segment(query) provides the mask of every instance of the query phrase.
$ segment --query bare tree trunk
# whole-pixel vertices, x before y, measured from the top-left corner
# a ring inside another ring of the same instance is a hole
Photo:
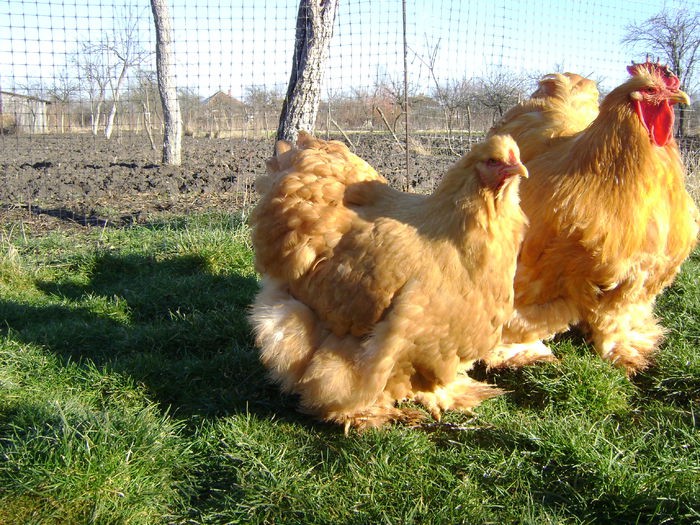
[[[172,47],[172,27],[167,0],[151,0],[151,5],[155,22],[157,43],[156,50],[157,72],[159,91],[162,103],[164,123],[163,163],[169,165],[181,165],[182,119],[174,76],[174,59]]]
[[[105,127],[104,136],[108,139],[110,139],[113,131],[113,127],[115,116],[116,116],[118,99],[118,95],[115,94],[115,98],[113,100],[109,115],[108,116]]]
[[[454,148],[453,143],[453,110],[446,108],[444,110],[445,118],[447,129],[447,135],[448,149],[452,154],[457,155],[457,153]]]
[[[155,151],[156,149],[151,129],[152,129],[152,126],[150,109],[146,99],[146,102],[142,101],[143,114],[144,118],[144,127],[151,146],[151,149]]]
[[[295,49],[289,85],[283,105],[277,132],[277,139],[294,142],[300,129],[312,131],[320,102],[322,84],[328,48],[331,40],[338,0],[300,0],[297,20]]]
[[[92,133],[95,137],[98,133],[98,130],[100,121],[102,114],[102,108],[103,100],[101,99],[93,106],[91,106],[91,123]]]
[[[407,23],[406,0],[402,0],[403,36],[403,80],[404,84],[403,103],[405,114],[405,172],[405,191],[409,191],[411,186],[410,169],[409,126],[408,84],[408,75],[407,58],[408,52],[406,32]]]
[[[686,135],[687,109],[684,105],[680,104],[678,106],[678,129],[677,134],[679,138],[684,138]]]
[[[467,116],[468,138],[468,146],[471,147],[472,141],[472,119],[471,106],[469,105],[468,104],[466,108],[467,112]]]
[[[104,136],[108,139],[110,139],[112,134],[114,121],[117,111],[117,106],[119,102],[121,86],[126,76],[128,66],[125,62],[123,66],[115,88],[113,91],[113,99],[111,108],[105,128]]]

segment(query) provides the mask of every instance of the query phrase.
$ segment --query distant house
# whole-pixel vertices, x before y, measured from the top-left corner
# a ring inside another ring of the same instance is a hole
[[[0,91],[0,127],[3,132],[11,125],[17,133],[47,133],[47,107],[51,102],[37,97],[18,94],[4,91]]]
[[[229,136],[236,130],[241,130],[245,121],[245,104],[228,94],[222,91],[218,91],[211,96],[205,99],[202,103],[202,115],[203,119],[198,124],[198,128],[215,137],[222,137]]]
[[[240,101],[228,94],[222,91],[218,91],[203,101],[203,105],[213,109],[234,109],[241,108],[245,105]]]

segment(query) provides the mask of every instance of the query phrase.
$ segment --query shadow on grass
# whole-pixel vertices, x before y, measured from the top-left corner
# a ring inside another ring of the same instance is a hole
[[[246,317],[247,310],[258,288],[257,281],[253,277],[236,274],[215,274],[209,271],[205,259],[194,256],[181,256],[160,260],[142,256],[105,253],[97,258],[87,280],[40,281],[35,284],[44,296],[30,305],[0,299],[0,317],[3,321],[2,332],[22,342],[38,344],[67,361],[94,364],[105,369],[127,374],[146,387],[151,398],[180,417],[198,416],[205,417],[244,412],[263,414],[279,414],[280,405],[291,400],[280,400],[278,390],[267,382],[253,345]]]
[[[700,377],[691,371],[677,370],[670,372],[666,371],[662,372],[655,366],[634,376],[631,380],[636,387],[647,396],[683,409],[692,409],[700,403]],[[648,399],[639,399],[639,405],[644,406]]]

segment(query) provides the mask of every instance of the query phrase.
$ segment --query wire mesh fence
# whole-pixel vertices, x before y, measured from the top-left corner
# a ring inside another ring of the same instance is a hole
[[[568,70],[599,79],[603,90],[610,89],[626,77],[625,64],[644,55],[645,49],[626,48],[620,44],[630,24],[643,22],[663,9],[694,7],[686,2],[667,2],[662,7],[657,0],[562,2],[552,0],[502,1],[407,1],[405,32],[401,1],[341,1],[323,89],[323,105],[316,127],[352,131],[394,131],[407,110],[412,131],[483,132],[502,112],[529,92],[535,79],[547,72]],[[109,135],[113,130],[142,133],[157,128],[160,121],[154,63],[154,31],[149,3],[75,0],[71,2],[39,1],[7,1],[0,25],[3,71],[1,76],[3,132],[49,133],[97,132]],[[273,132],[290,71],[297,3],[276,1],[216,3],[209,1],[172,2],[176,64],[176,78],[188,134],[248,136]],[[404,107],[404,52],[408,67],[408,107]]]
[[[437,0],[340,0],[322,90],[322,99],[316,122],[316,134],[343,138],[354,145],[367,137],[384,137],[383,147],[409,150],[410,155],[454,156],[461,153],[510,107],[529,94],[540,75],[556,71],[574,71],[599,81],[603,94],[627,78],[626,64],[644,59],[646,47],[621,44],[633,27],[661,12],[698,11],[700,3],[682,0],[633,0],[621,3],[614,0],[559,1],[555,0]],[[158,162],[164,124],[155,73],[155,35],[150,4],[142,0],[11,0],[0,4],[0,148],[3,158],[19,150],[20,141],[29,142],[18,161],[32,164],[47,161],[40,153],[48,143],[58,153],[80,143],[109,150],[111,140],[131,145],[112,155],[121,162]],[[170,4],[174,35],[175,76],[186,139],[218,141],[213,149],[197,146],[212,159],[232,154],[234,140],[270,139],[275,133],[291,67],[298,2],[277,0],[217,2],[210,0],[173,0]],[[698,125],[691,113],[687,133],[693,134]]]

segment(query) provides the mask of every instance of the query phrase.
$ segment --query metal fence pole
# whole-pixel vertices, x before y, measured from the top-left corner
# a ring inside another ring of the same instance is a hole
[[[408,93],[408,66],[407,57],[408,53],[407,36],[407,23],[406,0],[402,0],[403,24],[403,53],[404,83],[404,97],[405,119],[405,156],[406,168],[405,175],[406,179],[405,184],[406,191],[410,190],[410,163],[409,140],[409,116]]]

